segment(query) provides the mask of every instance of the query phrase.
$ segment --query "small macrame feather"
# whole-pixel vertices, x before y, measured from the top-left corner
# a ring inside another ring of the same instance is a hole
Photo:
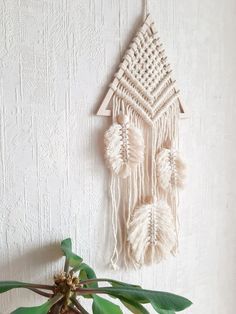
[[[164,190],[168,190],[171,186],[173,188],[175,187],[182,188],[184,183],[185,173],[185,165],[180,156],[178,152],[174,149],[172,149],[162,148],[160,152],[157,155],[157,171],[158,183],[160,187]]]
[[[107,161],[109,168],[116,174],[122,178],[126,178],[131,174],[132,170],[136,168],[139,163],[143,162],[144,156],[144,142],[141,130],[129,124],[128,120],[128,116],[121,115],[117,117],[118,122],[113,124],[105,133],[105,157]]]
[[[138,265],[149,264],[155,262],[159,262],[167,257],[175,246],[176,244],[176,239],[175,226],[172,213],[170,208],[166,201],[154,199],[153,201],[142,205],[135,209],[128,230],[128,240],[131,246],[131,250],[135,260]]]

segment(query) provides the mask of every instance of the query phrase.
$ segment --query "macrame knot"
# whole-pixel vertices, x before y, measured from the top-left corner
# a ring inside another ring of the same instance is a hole
[[[125,115],[121,114],[117,116],[117,122],[122,125],[124,124],[125,125],[129,123],[129,119],[128,115]]]

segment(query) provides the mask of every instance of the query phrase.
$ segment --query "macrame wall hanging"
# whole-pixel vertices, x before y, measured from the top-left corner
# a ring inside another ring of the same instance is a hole
[[[184,165],[179,155],[177,147],[178,143],[178,125],[179,115],[185,112],[179,98],[179,92],[175,86],[175,82],[163,48],[150,15],[146,14],[143,24],[132,41],[121,62],[104,100],[97,114],[112,117],[112,124],[105,134],[105,158],[110,171],[110,194],[112,214],[112,223],[114,235],[114,250],[111,260],[112,265],[115,269],[119,265],[139,267],[143,265],[158,262],[167,257],[170,253],[175,254],[178,244],[177,216],[176,212],[177,202],[177,190],[182,184],[184,173]]]

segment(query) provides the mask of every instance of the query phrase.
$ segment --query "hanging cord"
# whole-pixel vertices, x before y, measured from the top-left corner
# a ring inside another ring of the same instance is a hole
[[[146,20],[146,19],[149,14],[149,1],[148,0],[144,0],[144,20]]]

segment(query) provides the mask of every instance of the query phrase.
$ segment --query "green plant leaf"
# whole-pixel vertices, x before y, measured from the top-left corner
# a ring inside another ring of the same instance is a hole
[[[0,293],[3,293],[12,289],[17,288],[27,288],[30,284],[25,283],[16,281],[1,281],[0,284]]]
[[[111,280],[107,279],[107,283],[108,282],[114,287],[129,287],[142,289],[142,287],[138,285],[135,285],[127,283],[114,280]]]
[[[27,283],[16,281],[0,281],[0,293],[3,293],[8,291],[12,289],[19,288],[24,288],[29,289],[33,288],[45,290],[52,290],[53,288],[53,286],[43,285],[39,284]]]
[[[93,269],[88,265],[84,263],[83,263],[79,266],[80,274],[79,272],[79,277],[80,281],[83,281],[89,279],[96,279],[96,275]],[[98,287],[98,283],[96,282],[92,282],[88,284],[85,285],[88,287],[96,288]]]
[[[142,287],[140,286],[127,283],[122,282],[120,281],[104,278],[98,278],[98,280],[96,277],[92,278],[91,276],[90,280],[91,278],[91,283],[86,283],[89,284],[96,282],[98,283],[99,282],[106,282],[110,284],[112,285],[110,286],[117,287],[127,287],[138,288],[142,289]],[[85,276],[81,276],[81,281],[86,280],[86,282],[88,278]],[[94,280],[92,279],[96,279],[97,280]]]
[[[130,309],[128,310],[135,314],[149,314],[149,313],[145,307],[144,307],[139,303],[132,300],[127,299],[119,297],[121,298],[119,298],[120,300],[126,308]]]
[[[118,298],[125,298],[129,300],[133,300],[139,303],[150,303],[157,312],[161,310],[170,311],[182,311],[188,307],[193,303],[187,299],[183,297],[173,294],[165,292],[147,290],[128,287],[115,288],[111,287],[105,287],[103,288],[99,288],[95,289],[94,293],[105,293],[109,295],[114,296]]]
[[[22,308],[24,307],[19,308],[12,312],[10,313],[13,314],[47,314],[48,312],[54,304],[55,304],[64,296],[60,295],[57,295],[45,303],[39,306],[34,307]]]
[[[123,313],[118,305],[115,304],[105,299],[95,295],[93,297],[94,302],[93,300],[92,310],[93,308],[93,314],[121,314]]]
[[[79,266],[82,263],[83,259],[79,256],[73,253],[72,250],[72,242],[70,238],[66,239],[61,242],[61,248],[65,256],[66,256],[66,260],[68,261],[69,266],[74,268]]]

